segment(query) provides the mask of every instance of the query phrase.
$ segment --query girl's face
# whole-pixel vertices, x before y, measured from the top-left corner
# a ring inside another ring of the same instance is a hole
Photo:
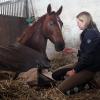
[[[81,19],[77,18],[77,24],[80,29],[80,30],[84,30],[86,27],[86,21]]]

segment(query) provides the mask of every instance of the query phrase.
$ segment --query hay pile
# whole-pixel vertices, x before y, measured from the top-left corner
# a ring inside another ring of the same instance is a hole
[[[58,91],[57,91],[56,87],[54,88],[45,89],[41,89],[36,87],[31,88],[26,84],[21,81],[17,80],[12,80],[13,79],[9,80],[4,80],[0,81],[0,100],[100,100],[100,90],[95,90],[97,89],[86,91],[84,91],[80,93],[70,96],[66,96],[61,93]],[[51,70],[53,70],[57,68],[66,64],[73,63],[74,63],[76,59],[76,55],[72,54],[71,55],[67,55],[67,56],[62,54],[58,54],[52,61],[52,63],[51,61],[52,66]]]
[[[3,81],[1,82],[0,83],[0,100],[100,100],[100,90],[97,90],[93,89],[95,90],[84,91],[80,93],[70,96],[65,96],[63,95],[54,88],[48,89],[37,90],[36,88],[30,88],[26,85],[21,82],[17,81]]]

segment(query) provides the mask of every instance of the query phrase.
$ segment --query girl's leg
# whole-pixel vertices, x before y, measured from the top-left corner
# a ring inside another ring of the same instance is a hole
[[[72,88],[73,88],[78,85],[85,83],[89,81],[94,77],[95,73],[85,70],[82,71],[78,73],[73,76],[69,77],[61,83],[58,87],[59,90],[64,93]]]
[[[70,65],[66,65],[56,69],[52,74],[52,77],[57,81],[64,80],[64,77],[67,71],[71,70],[73,68],[74,64],[68,64]]]

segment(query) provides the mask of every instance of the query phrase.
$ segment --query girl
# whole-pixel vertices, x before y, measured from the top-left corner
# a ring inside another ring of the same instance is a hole
[[[58,76],[54,73],[58,72],[63,73],[60,71],[64,71],[63,75],[67,77],[68,78],[64,80],[58,87],[58,88],[61,92],[65,93],[69,90],[81,84],[83,84],[87,82],[88,82],[93,79],[94,76],[97,71],[100,71],[100,34],[96,26],[96,25],[93,20],[91,14],[85,11],[80,13],[76,16],[77,20],[77,24],[81,31],[82,30],[84,31],[82,32],[80,37],[81,39],[80,50],[78,52],[78,61],[74,66],[74,68],[71,68],[68,72],[66,68],[63,70],[58,70],[52,74],[53,78],[56,79],[58,79],[56,78],[61,76],[59,76],[60,74]]]

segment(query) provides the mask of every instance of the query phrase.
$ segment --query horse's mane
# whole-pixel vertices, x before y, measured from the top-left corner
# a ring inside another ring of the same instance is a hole
[[[17,38],[17,42],[19,42],[19,43],[24,44],[27,42],[32,36],[34,32],[36,31],[37,29],[40,29],[40,25],[42,25],[45,18],[46,16],[46,14],[40,17],[37,21],[34,22],[32,26],[28,26],[28,27],[26,27],[26,29],[23,32],[20,37]],[[41,24],[39,25],[39,24]],[[39,28],[38,28],[39,27]]]

